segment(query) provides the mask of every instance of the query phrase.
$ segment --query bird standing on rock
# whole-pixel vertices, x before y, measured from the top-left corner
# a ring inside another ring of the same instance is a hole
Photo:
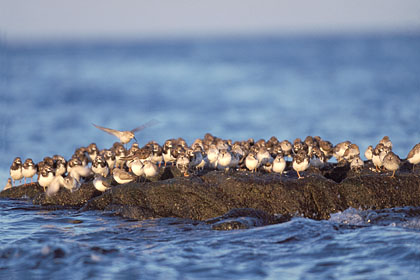
[[[344,154],[347,149],[351,144],[351,142],[349,141],[343,141],[345,142],[338,143],[333,149],[333,155],[337,160],[338,162],[342,161]]]
[[[390,148],[391,151],[393,146],[393,145],[390,139],[389,140],[389,136],[384,136],[380,141],[379,143],[383,144],[385,147]]]
[[[33,177],[36,173],[37,172],[37,168],[35,164],[32,159],[28,158],[29,159],[26,159],[22,167],[22,174],[24,177],[24,183],[26,186],[26,182],[27,178],[30,178],[32,184]]]
[[[282,174],[286,166],[286,162],[282,154],[278,154],[274,160],[272,164],[272,171],[276,173]]]
[[[204,169],[206,162],[203,157],[202,150],[201,146],[196,146],[192,153],[192,158],[190,161],[190,166],[195,169],[197,170],[202,169]]]
[[[356,156],[351,159],[350,168],[355,172],[359,173],[362,169],[364,165],[364,163],[360,156]]]
[[[189,176],[188,172],[188,168],[190,163],[189,157],[187,156],[185,152],[183,152],[177,156],[176,165],[177,169],[182,173],[183,173],[184,177],[188,177]]]
[[[99,155],[93,160],[92,166],[92,170],[95,174],[99,174],[104,177],[107,177],[109,173],[109,169],[107,164],[106,161],[103,156]]]
[[[134,174],[139,177],[144,175],[144,165],[142,161],[140,159],[136,158],[132,161],[132,162],[130,167],[133,174]]]
[[[101,192],[105,192],[107,190],[111,188],[111,186],[109,182],[102,176],[99,174],[95,174],[93,182],[94,187]]]
[[[301,176],[299,172],[302,172],[306,170],[309,166],[310,161],[308,156],[305,150],[301,150],[294,156],[292,165],[294,170],[296,171],[298,175],[298,179],[300,179],[305,178]]]
[[[389,152],[388,152],[384,158],[383,162],[383,166],[384,166],[386,170],[391,171],[393,172],[391,176],[391,178],[394,178],[395,174],[395,172],[399,169],[401,161],[400,160],[398,156],[396,155],[391,151]]]
[[[10,175],[13,181],[13,185],[15,182],[15,181],[19,181],[23,178],[22,169],[22,162],[20,157],[16,157],[10,167]]]
[[[53,168],[47,165],[41,170],[38,176],[38,181],[39,185],[43,187],[45,193],[47,187],[48,187],[53,180],[54,179],[54,175]]]
[[[373,149],[372,145],[369,145],[364,154],[365,158],[368,160],[372,160],[373,153],[374,149]]]
[[[413,173],[414,171],[415,165],[420,163],[420,143],[418,143],[411,149],[407,157],[407,161],[412,164],[413,164]]]
[[[373,151],[372,156],[372,163],[373,163],[375,167],[377,172],[379,172],[381,167],[383,166],[383,163],[381,155],[383,155],[385,152],[385,148],[383,144],[379,143],[375,148]]]
[[[215,168],[217,167],[217,163],[219,152],[219,151],[216,145],[215,144],[211,144],[207,150],[206,152],[208,161],[211,168]]]
[[[112,174],[115,181],[119,184],[125,184],[133,181],[136,180],[136,176],[130,173],[118,168],[114,168]]]
[[[249,153],[246,158],[245,161],[245,165],[251,172],[255,172],[259,166],[259,164],[258,159],[257,159],[255,154],[253,153]]]
[[[12,179],[10,178],[9,177],[7,183],[3,189],[4,190],[6,190],[12,188]]]
[[[159,172],[159,170],[158,166],[151,161],[150,160],[146,160],[144,163],[144,165],[143,169],[145,177],[148,178],[157,176]]]
[[[91,162],[93,162],[98,154],[98,148],[96,144],[95,143],[91,143],[87,148],[87,150],[86,151],[88,155]]]
[[[230,152],[226,149],[223,149],[219,151],[217,162],[217,168],[226,172],[229,170],[230,164],[232,160],[232,156]]]

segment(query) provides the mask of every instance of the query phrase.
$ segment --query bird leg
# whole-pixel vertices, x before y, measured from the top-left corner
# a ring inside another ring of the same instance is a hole
[[[395,173],[396,171],[394,169],[392,176],[389,177],[394,178],[395,178]]]
[[[297,171],[298,177],[298,179],[302,179],[305,178],[301,176],[299,172],[300,171]]]

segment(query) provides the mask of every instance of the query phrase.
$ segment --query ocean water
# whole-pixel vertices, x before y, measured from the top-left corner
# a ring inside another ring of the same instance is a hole
[[[275,135],[279,140],[318,135],[334,143],[349,140],[359,145],[362,152],[388,134],[394,145],[394,151],[404,159],[411,148],[420,141],[420,34],[372,34],[360,36],[265,37],[107,42],[52,42],[29,44],[0,43],[0,184],[5,185],[10,164],[16,156],[40,161],[45,156],[60,154],[68,159],[76,148],[95,142],[99,148],[110,147],[116,139],[93,127],[92,123],[119,129],[131,129],[154,119],[157,124],[136,134],[140,144],[153,140],[163,143],[165,139],[183,137],[189,143],[208,132],[220,137],[235,140],[269,138]],[[298,217],[287,223],[265,227],[227,232],[212,231],[205,224],[175,219],[163,219],[139,222],[123,220],[105,213],[69,211],[47,211],[27,203],[7,200],[0,202],[0,278],[13,279],[75,276],[79,278],[156,278],[189,279],[198,278],[267,279],[334,279],[412,279],[420,275],[420,217],[418,209],[387,209],[383,212],[349,209],[343,213],[333,215],[330,221],[315,221]]]

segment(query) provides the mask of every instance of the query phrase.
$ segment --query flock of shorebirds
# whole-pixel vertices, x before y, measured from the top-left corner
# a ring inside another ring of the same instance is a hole
[[[353,171],[360,172],[365,163],[361,158],[359,147],[349,141],[342,142],[334,146],[331,142],[322,139],[318,136],[312,137],[308,135],[303,142],[299,137],[292,142],[286,140],[280,141],[274,136],[267,141],[263,139],[256,141],[252,139],[234,142],[216,137],[207,132],[203,139],[198,138],[189,147],[183,138],[165,140],[163,147],[153,140],[140,148],[136,140],[128,150],[125,146],[135,137],[135,132],[140,131],[153,123],[149,123],[129,131],[121,131],[103,127],[94,124],[95,127],[117,137],[120,142],[115,142],[110,149],[99,149],[95,143],[91,143],[88,147],[79,147],[68,161],[58,154],[51,157],[46,157],[40,162],[36,164],[29,157],[23,164],[20,157],[15,158],[10,168],[10,177],[4,190],[12,187],[15,182],[24,179],[24,185],[29,178],[32,184],[34,175],[38,174],[38,184],[43,187],[48,195],[54,195],[62,186],[72,191],[78,189],[85,178],[93,178],[94,187],[103,193],[111,187],[112,177],[119,185],[138,180],[157,176],[162,165],[175,165],[186,178],[193,172],[206,168],[226,171],[233,170],[248,170],[252,172],[259,170],[281,174],[285,171],[287,163],[285,159],[290,158],[292,167],[296,172],[299,179],[304,178],[300,175],[311,166],[318,168],[323,168],[331,157],[336,157],[338,164],[348,164]],[[372,170],[377,172],[390,171],[393,177],[403,161],[392,151],[392,143],[388,136],[384,136],[375,147],[369,145],[364,154],[367,160],[372,162],[374,166]],[[413,164],[413,171],[416,164],[420,163],[420,142],[413,147],[404,161]]]

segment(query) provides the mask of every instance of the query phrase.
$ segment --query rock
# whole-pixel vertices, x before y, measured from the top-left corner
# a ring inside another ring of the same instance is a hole
[[[94,197],[98,196],[102,193],[97,190],[93,185],[92,181],[80,185],[82,186],[78,190],[71,192],[65,188],[61,188],[56,194],[51,196],[47,196],[44,192],[37,194],[33,199],[33,203],[44,206],[55,206],[59,208],[79,208],[86,204],[88,200],[92,199]]]
[[[0,198],[17,199],[32,199],[36,196],[44,192],[43,188],[37,183],[32,183],[30,184],[22,185],[17,187],[13,187],[9,189],[0,192]]]
[[[355,173],[346,166],[330,166],[322,170],[309,170],[304,172],[305,179],[296,180],[296,172],[290,170],[284,175],[275,174],[253,173],[245,171],[235,172],[207,171],[185,178],[173,168],[162,169],[161,173],[155,178],[116,186],[104,193],[97,191],[90,182],[83,184],[80,189],[72,193],[62,188],[55,196],[47,197],[38,185],[15,187],[0,193],[0,197],[15,199],[30,198],[35,203],[47,207],[72,207],[84,210],[98,210],[109,211],[128,219],[144,220],[154,218],[171,217],[210,222],[213,228],[220,229],[246,228],[280,222],[272,216],[279,214],[285,221],[292,215],[299,215],[314,219],[328,219],[331,213],[342,211],[350,207],[366,209],[378,209],[409,206],[420,206],[420,178],[417,173],[413,174],[410,170],[398,172],[396,178],[390,178],[388,174],[378,174],[366,169],[359,173]]]

